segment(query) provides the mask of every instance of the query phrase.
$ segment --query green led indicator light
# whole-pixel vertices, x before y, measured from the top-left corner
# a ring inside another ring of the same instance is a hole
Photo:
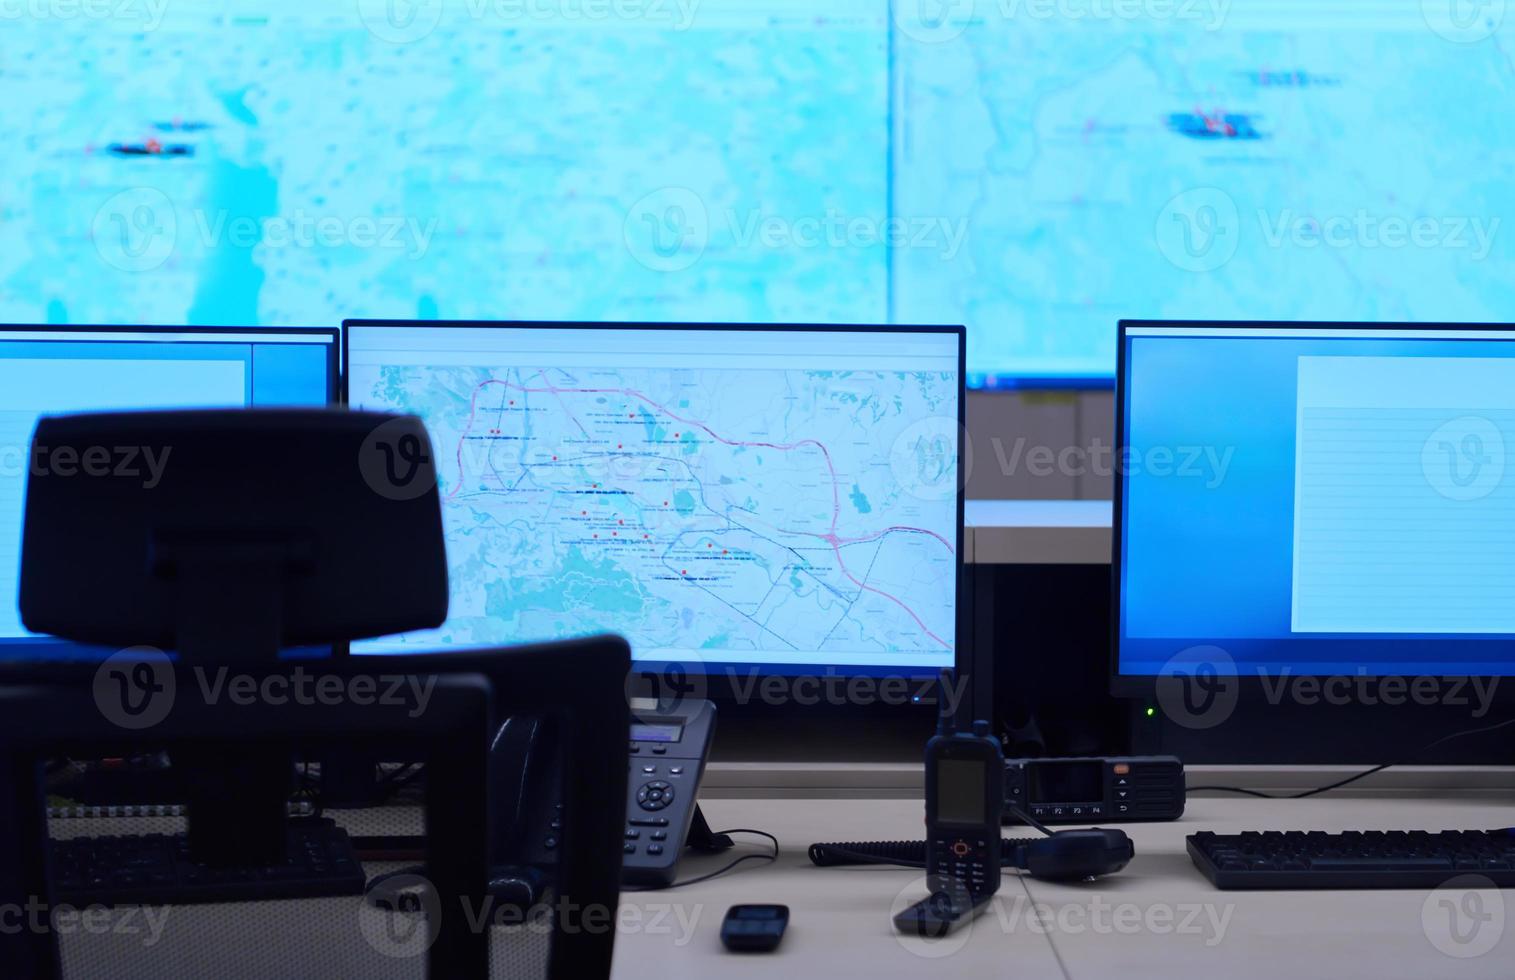
[[[1146,707],[1145,712],[1146,716],[1150,718],[1155,717],[1156,713],[1156,709],[1153,707]]]

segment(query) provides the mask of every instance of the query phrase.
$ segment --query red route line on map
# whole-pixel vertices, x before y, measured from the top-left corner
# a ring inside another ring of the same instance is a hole
[[[841,545],[870,541],[896,531],[906,531],[931,535],[953,552],[953,546],[938,535],[926,529],[910,527],[892,527],[869,537],[843,539],[836,534],[840,511],[837,475],[829,451],[825,445],[814,439],[807,439],[791,444],[730,440],[713,431],[705,423],[681,416],[642,393],[632,389],[588,388],[530,387],[498,379],[491,379],[477,384],[471,395],[468,422],[459,438],[456,451],[459,479],[448,495],[449,501],[462,488],[464,475],[463,460],[463,443],[471,432],[480,391],[489,386],[496,385],[526,393],[569,394],[616,394],[637,399],[676,421],[699,428],[720,443],[731,446],[768,448],[787,452],[810,446],[817,448],[825,459],[832,483],[833,511],[830,533],[823,535],[806,532],[785,532],[821,538],[831,545],[839,567],[843,574],[859,588],[883,597],[896,604],[908,614],[925,634],[944,647],[951,648],[949,644],[934,633],[908,605],[895,596],[857,579],[847,567],[840,551]]]

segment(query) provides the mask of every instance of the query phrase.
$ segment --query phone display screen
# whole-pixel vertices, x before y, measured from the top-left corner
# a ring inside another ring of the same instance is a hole
[[[976,825],[985,823],[986,793],[985,763],[977,760],[943,759],[936,763],[936,815],[939,822]]]
[[[640,741],[673,743],[680,741],[682,734],[682,726],[677,724],[632,724],[631,729],[631,739]]]

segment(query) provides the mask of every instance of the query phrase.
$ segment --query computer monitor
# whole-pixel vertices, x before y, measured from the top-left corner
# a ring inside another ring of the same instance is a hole
[[[97,656],[99,650],[31,633],[22,627],[17,602],[25,487],[32,466],[31,441],[38,417],[76,412],[171,408],[318,406],[330,404],[336,394],[339,334],[334,328],[221,328],[0,325],[0,658],[47,656]]]
[[[1127,322],[1120,325],[1117,429],[1119,482],[1115,502],[1113,652],[1116,693],[1151,692],[1154,678],[1216,676],[1277,681],[1281,677],[1475,677],[1515,675],[1515,468],[1507,459],[1515,444],[1515,325]]]
[[[451,584],[450,617],[441,629],[354,643],[355,655],[472,648],[611,632],[625,635],[639,664],[667,663],[706,676],[757,674],[927,676],[953,664],[959,638],[962,518],[963,327],[932,327],[348,321],[344,373],[350,407],[419,415],[437,448]]]

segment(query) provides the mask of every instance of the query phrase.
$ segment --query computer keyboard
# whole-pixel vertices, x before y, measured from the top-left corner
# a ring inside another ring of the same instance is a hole
[[[1193,862],[1218,889],[1277,889],[1429,888],[1458,875],[1476,873],[1501,888],[1515,887],[1515,832],[1499,830],[1427,832],[1420,831],[1276,832],[1244,832],[1233,836],[1200,831],[1187,837],[1187,847]]]
[[[346,832],[328,824],[290,828],[288,858],[282,865],[250,869],[213,869],[190,861],[186,834],[162,834],[84,837],[50,841],[56,901],[80,907],[90,905],[187,904],[290,899],[364,893],[365,877]]]

